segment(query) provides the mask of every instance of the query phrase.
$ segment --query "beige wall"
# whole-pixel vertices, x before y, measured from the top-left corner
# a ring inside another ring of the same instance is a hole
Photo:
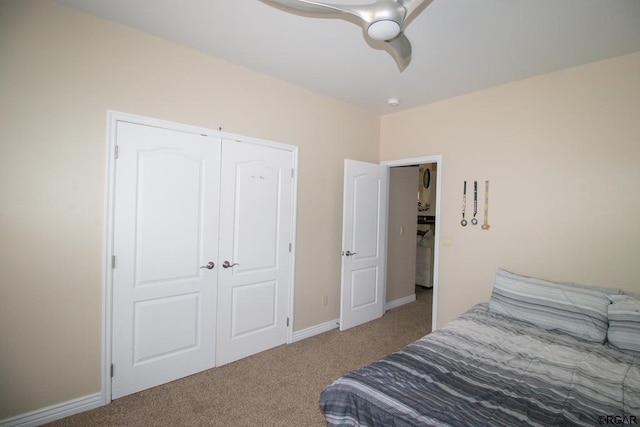
[[[47,1],[4,1],[0,6],[0,140],[2,144],[0,168],[0,420],[100,391],[103,233],[107,109],[114,110],[237,133],[299,146],[298,234],[295,285],[295,331],[338,318],[339,310],[343,158],[378,162],[379,117],[217,59]],[[329,306],[322,307],[322,295],[328,295]]]
[[[496,266],[554,279],[620,286],[640,291],[640,199],[636,197],[639,175],[640,53],[512,84],[381,118],[211,57],[44,0],[2,1],[0,11],[0,258],[0,420],[100,391],[104,181],[107,109],[154,117],[292,144],[300,146],[295,304],[295,331],[338,318],[339,306],[343,158],[375,161],[443,154],[442,236],[452,239],[453,245],[441,247],[439,324],[451,319],[475,302],[487,300]],[[462,180],[491,179],[490,232],[458,226]],[[322,295],[329,295],[329,305],[322,307]]]
[[[443,156],[442,169],[441,244],[439,278],[438,325],[451,320],[475,303],[489,300],[495,268],[500,267],[519,273],[558,280],[613,286],[640,291],[640,200],[637,193],[640,180],[640,52],[506,85],[383,117],[381,121],[381,161],[439,154]],[[490,180],[489,231],[481,231],[479,227],[460,227],[463,180]],[[450,246],[443,246],[444,238],[452,241]]]
[[[388,225],[386,303],[391,302],[415,294],[416,235],[417,231],[417,214],[418,166],[413,167],[395,167],[390,169],[389,178]]]

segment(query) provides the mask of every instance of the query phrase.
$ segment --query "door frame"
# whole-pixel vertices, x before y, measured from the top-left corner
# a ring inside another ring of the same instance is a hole
[[[115,194],[117,126],[117,122],[127,122],[140,125],[157,127],[169,130],[215,137],[224,140],[234,140],[274,148],[291,152],[293,159],[292,198],[290,270],[289,275],[290,284],[288,299],[287,315],[291,321],[288,326],[286,344],[293,343],[295,268],[297,201],[298,166],[298,150],[297,146],[224,132],[220,129],[216,130],[111,110],[107,110],[107,114],[105,178],[104,201],[102,276],[102,337],[101,372],[101,403],[105,405],[111,402],[112,331],[113,285],[113,272],[112,263],[114,232]]]
[[[432,323],[432,331],[437,330],[437,316],[439,280],[439,265],[440,243],[441,211],[442,167],[442,155],[431,156],[385,161],[380,162],[381,165],[385,165],[389,168],[394,167],[432,163],[436,163],[437,167],[436,180],[436,211],[435,209],[436,223],[434,236],[433,279]]]

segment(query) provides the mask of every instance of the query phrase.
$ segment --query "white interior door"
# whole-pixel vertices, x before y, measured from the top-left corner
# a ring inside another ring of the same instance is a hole
[[[386,230],[388,171],[387,166],[350,160],[345,160],[343,214],[343,244],[340,325],[340,331],[381,317],[384,312],[384,288],[386,277]]]
[[[217,263],[220,145],[220,139],[118,121],[117,130],[118,158],[116,162],[115,188],[114,243],[115,267],[113,271],[112,358],[113,365],[112,398],[120,397],[213,367],[215,363],[216,276],[219,266],[202,268],[212,261]]]
[[[225,268],[221,263],[219,274],[217,351],[216,364],[221,365],[287,342],[289,304],[292,222],[293,154],[289,151],[244,142],[224,140],[223,152],[220,227],[220,263],[227,262],[230,266]]]

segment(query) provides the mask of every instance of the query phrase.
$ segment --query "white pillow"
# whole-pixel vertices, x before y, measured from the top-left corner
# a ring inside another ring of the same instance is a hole
[[[636,299],[629,295],[612,295],[611,298],[614,303],[608,306],[608,316],[609,326],[607,334],[607,338],[610,344],[624,352],[628,353],[635,356],[640,356],[640,300]]]
[[[548,330],[556,330],[589,341],[603,343],[607,335],[608,322],[607,317],[607,308],[611,301],[605,292],[586,288],[580,286],[563,284],[519,275],[498,269],[496,275],[489,306],[489,311],[508,317],[527,322]]]

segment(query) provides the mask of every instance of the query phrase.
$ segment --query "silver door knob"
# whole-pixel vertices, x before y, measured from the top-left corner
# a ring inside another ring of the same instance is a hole
[[[240,264],[237,263],[232,263],[232,264],[228,261],[224,261],[222,266],[226,269]]]
[[[347,256],[352,256],[356,254],[355,252],[351,252],[350,250],[347,250],[345,254]]]
[[[200,269],[206,268],[207,269],[213,269],[215,266],[214,262],[211,261],[207,263],[208,264],[204,266],[200,266]]]

